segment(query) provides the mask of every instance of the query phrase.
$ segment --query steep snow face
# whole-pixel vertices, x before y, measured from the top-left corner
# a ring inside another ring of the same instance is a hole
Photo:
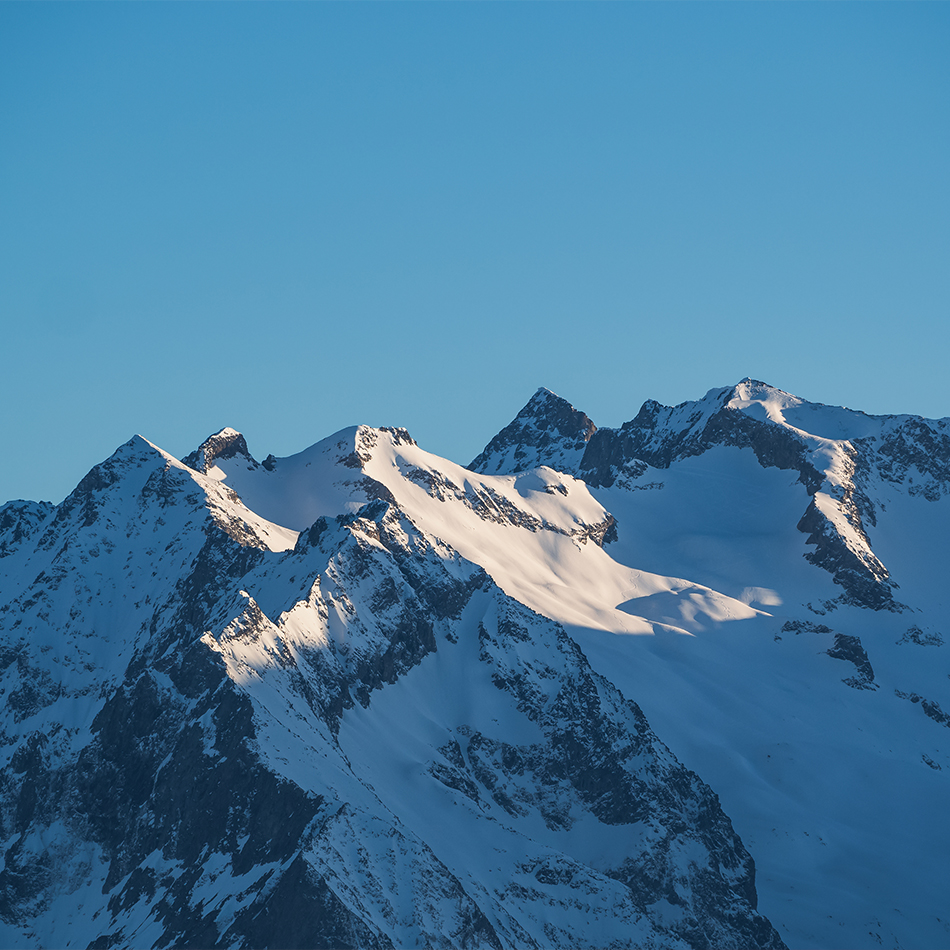
[[[938,823],[941,767],[949,767],[939,715],[950,706],[943,669],[927,660],[926,645],[939,650],[942,585],[932,586],[923,598],[903,601],[927,612],[918,635],[897,611],[862,608],[860,598],[843,597],[835,572],[810,559],[803,514],[814,508],[823,518],[807,532],[834,529],[833,543],[859,547],[881,537],[895,565],[905,564],[913,545],[902,544],[879,515],[869,533],[859,534],[836,500],[852,488],[861,460],[852,446],[790,426],[785,420],[803,401],[761,384],[746,383],[657,415],[667,434],[652,436],[656,461],[678,441],[664,468],[624,458],[611,485],[593,485],[543,466],[506,475],[480,476],[431,455],[392,430],[361,430],[358,474],[342,464],[350,444],[338,445],[326,481],[372,483],[376,497],[392,497],[430,537],[438,537],[485,570],[507,594],[565,625],[603,675],[643,702],[682,755],[704,775],[715,776],[715,787],[760,849],[762,899],[792,944],[815,947],[875,940],[931,940],[944,931],[937,917],[939,868],[918,859],[894,885],[891,856],[910,833],[927,853],[928,822]],[[905,492],[900,482],[880,480],[874,497],[889,511],[903,499],[931,518],[942,505]],[[844,888],[813,870],[817,866],[865,868],[866,885]],[[889,803],[900,796],[925,803],[914,830]],[[897,907],[915,907],[913,926],[895,916],[882,917],[878,904],[891,897]],[[888,795],[868,794],[865,776],[887,769],[891,780]],[[912,751],[893,762],[897,742]],[[603,632],[641,636],[606,640]],[[836,894],[830,917],[828,894]]]
[[[307,598],[271,621],[253,606],[214,641],[258,709],[260,747],[273,769],[304,788],[325,788],[335,755],[310,735],[314,708],[339,711],[339,746],[354,774],[333,776],[334,793],[348,802],[306,847],[304,859],[330,882],[350,910],[401,946],[459,929],[444,917],[461,893],[470,894],[483,916],[481,945],[524,946],[695,945],[701,930],[720,945],[773,944],[778,940],[766,923],[733,902],[750,885],[751,864],[734,843],[707,791],[669,761],[637,710],[588,669],[579,651],[558,627],[504,596],[476,566],[429,540],[399,508],[378,501],[344,522],[343,534],[324,521],[306,554],[300,548],[280,571],[289,572],[295,559],[336,551]],[[683,832],[682,805],[711,809],[707,820],[718,829],[709,840]],[[412,881],[419,840],[432,850],[426,888]],[[309,670],[310,695],[297,686],[300,669]],[[727,905],[739,913],[732,924],[720,920]],[[610,740],[600,736],[600,721],[611,721]],[[397,657],[414,657],[402,673]],[[340,703],[331,696],[351,682]]]
[[[315,517],[317,524],[358,511],[373,498],[395,503],[430,537],[445,540],[462,556],[482,566],[507,593],[541,613],[559,621],[602,629],[651,634],[657,623],[685,634],[717,625],[724,618],[752,618],[760,612],[740,597],[731,597],[692,582],[626,566],[606,553],[605,544],[617,545],[614,518],[592,495],[584,481],[544,466],[512,475],[482,476],[421,449],[404,430],[361,427],[344,430],[289,459],[271,459],[268,468],[240,461],[220,463],[215,475],[270,518],[299,529]],[[682,608],[665,613],[647,607],[647,600],[689,589]],[[310,529],[301,532],[302,544]],[[631,606],[642,602],[642,611]]]

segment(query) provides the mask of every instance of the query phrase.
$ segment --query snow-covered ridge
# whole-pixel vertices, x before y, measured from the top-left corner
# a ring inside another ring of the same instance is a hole
[[[662,485],[662,471],[702,456],[717,446],[751,450],[760,465],[794,471],[810,497],[800,514],[798,525],[814,548],[808,557],[833,574],[845,597],[884,609],[901,610],[888,567],[874,551],[868,534],[878,518],[877,487],[885,481],[932,500],[950,493],[950,420],[927,420],[909,415],[872,416],[853,410],[812,403],[749,377],[734,386],[710,390],[702,399],[670,407],[648,400],[634,418],[617,429],[599,428],[558,396],[548,393],[542,401],[537,393],[508,428],[472,464],[481,471],[517,471],[517,459],[529,456],[534,464],[557,464],[598,488]],[[582,418],[589,423],[582,449],[574,432],[558,424],[539,435],[545,417]],[[523,432],[528,440],[523,447],[516,441]]]
[[[471,525],[490,522],[558,532],[573,537],[601,541],[610,524],[610,515],[591,497],[583,482],[545,467],[511,476],[482,476],[421,449],[405,430],[359,426],[341,431],[292,457],[279,459],[271,457],[266,468],[244,453],[227,459],[218,459],[208,473],[236,493],[249,508],[276,524],[301,532],[319,518],[351,513],[375,498],[396,499],[409,512],[429,511],[429,500],[454,501],[470,511]],[[453,519],[461,516],[455,506],[444,507]]]
[[[621,434],[644,430],[639,436],[642,457],[652,465],[669,464],[675,457],[701,452],[705,446],[724,439],[730,427],[722,421],[724,412],[741,413],[744,417],[786,431],[800,441],[807,454],[804,460],[836,486],[849,478],[842,460],[854,448],[866,456],[865,464],[889,480],[900,481],[915,474],[910,468],[915,464],[924,463],[918,471],[946,484],[950,478],[950,419],[928,420],[912,415],[869,415],[860,411],[810,402],[749,377],[733,387],[711,390],[703,399],[669,408],[648,400],[635,418],[620,428]],[[912,458],[897,459],[902,454]]]

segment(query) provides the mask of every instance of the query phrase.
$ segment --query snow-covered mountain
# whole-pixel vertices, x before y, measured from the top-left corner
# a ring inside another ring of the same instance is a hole
[[[548,390],[541,390],[467,469],[425,451],[402,429],[348,428],[290,458],[255,460],[239,432],[225,428],[180,461],[138,436],[86,475],[62,505],[16,501],[0,507],[0,688],[4,697],[0,757],[0,945],[14,947],[796,947],[948,946],[950,921],[944,914],[950,827],[942,818],[950,769],[950,664],[944,658],[945,542],[950,526],[950,421],[878,416],[808,403],[751,379],[672,409],[649,402],[620,429],[603,429]]]
[[[759,903],[791,947],[950,946],[950,916],[945,915],[950,826],[944,819],[950,764],[950,658],[946,651],[948,600],[946,540],[950,535],[950,420],[880,416],[810,403],[752,379],[673,408],[649,402],[621,428],[592,430],[586,417],[564,426],[550,448],[529,449],[532,464],[572,458],[567,468],[617,520],[606,548],[614,562],[663,576],[612,594],[599,611],[578,619],[573,610],[589,590],[583,579],[560,613],[547,609],[580,644],[591,664],[637,702],[672,749],[716,790],[757,863]],[[471,465],[480,472],[506,472],[521,445],[536,446],[537,408],[566,421],[573,409],[543,389]]]

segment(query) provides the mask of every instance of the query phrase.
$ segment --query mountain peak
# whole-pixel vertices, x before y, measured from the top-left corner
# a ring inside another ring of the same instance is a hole
[[[574,463],[578,461],[597,427],[587,415],[547,388],[541,387],[533,395],[511,423],[495,436],[482,453],[470,463],[469,468],[484,474],[495,474],[526,470],[544,464],[570,472]]]
[[[258,464],[250,453],[244,436],[234,428],[226,427],[207,437],[195,451],[186,456],[182,460],[185,465],[204,474],[208,473],[218,459],[224,460],[240,456],[246,459],[254,468]]]
[[[521,412],[523,413],[531,407],[541,406],[549,403],[570,405],[565,399],[546,387],[539,387],[532,396]]]
[[[792,394],[777,388],[763,381],[746,377],[728,391],[729,398],[724,404],[730,407],[740,408],[740,404],[748,404],[754,402],[779,405],[783,407],[803,404],[804,400]]]

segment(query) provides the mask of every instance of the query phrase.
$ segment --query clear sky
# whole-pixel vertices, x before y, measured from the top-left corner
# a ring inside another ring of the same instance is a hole
[[[751,375],[810,399],[878,412],[950,416],[950,4],[16,4],[0,5],[0,496],[61,499],[91,467],[137,431],[180,457],[225,424],[243,430],[256,457],[291,454],[353,422],[406,426],[424,447],[466,464],[541,384],[554,389],[605,426],[631,419],[646,397],[674,404]]]

